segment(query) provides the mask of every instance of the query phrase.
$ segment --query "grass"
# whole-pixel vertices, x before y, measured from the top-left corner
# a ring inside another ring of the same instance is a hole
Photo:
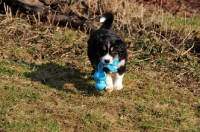
[[[51,25],[47,23],[31,24],[24,19],[20,18],[12,18],[1,15],[0,27],[2,31],[0,34],[0,86],[1,90],[0,95],[0,131],[83,131],[87,132],[94,131],[194,131],[200,131],[200,101],[199,62],[198,53],[191,50],[182,55],[174,49],[176,49],[182,53],[187,50],[187,44],[192,43],[195,34],[191,34],[189,38],[186,37],[190,27],[197,27],[199,23],[197,19],[191,23],[184,33],[179,33],[182,29],[178,30],[179,25],[175,24],[176,30],[172,25],[167,24],[158,29],[143,30],[139,36],[133,31],[129,31],[134,33],[130,37],[126,31],[122,34],[127,42],[129,57],[127,72],[124,79],[124,89],[120,91],[115,91],[111,93],[107,93],[103,91],[96,91],[94,88],[94,81],[91,75],[92,69],[87,57],[87,43],[88,35],[78,31]],[[174,23],[179,23],[180,19],[175,16],[167,16],[173,19]],[[145,19],[152,20],[152,17],[145,16],[144,23],[145,25]],[[186,38],[184,45],[178,45],[178,42],[182,42]],[[115,23],[117,28],[120,23]],[[118,28],[114,30],[119,33]],[[177,40],[170,40],[175,37]],[[172,36],[178,33],[177,36]]]

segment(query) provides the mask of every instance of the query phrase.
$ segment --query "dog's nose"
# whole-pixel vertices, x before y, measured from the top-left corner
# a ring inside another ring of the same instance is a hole
[[[105,63],[109,63],[111,61],[107,59],[104,60]]]

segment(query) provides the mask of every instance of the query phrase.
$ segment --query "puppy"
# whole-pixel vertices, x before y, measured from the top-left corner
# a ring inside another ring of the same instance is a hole
[[[101,60],[104,64],[112,64],[115,59],[118,58],[119,60],[118,66],[114,67],[118,70],[117,71],[114,75],[114,82],[111,75],[111,71],[108,68],[104,67],[103,69],[106,73],[107,74],[106,83],[106,90],[109,92],[113,91],[113,89],[120,90],[124,87],[122,83],[125,71],[126,71],[127,55],[126,45],[123,39],[116,34],[111,31],[112,25],[114,19],[114,15],[110,12],[106,12],[100,19],[100,22],[103,22],[103,25],[97,30],[92,33],[91,33],[90,37],[88,41],[88,47],[87,51],[88,57],[93,67],[95,73],[98,69],[98,65]]]

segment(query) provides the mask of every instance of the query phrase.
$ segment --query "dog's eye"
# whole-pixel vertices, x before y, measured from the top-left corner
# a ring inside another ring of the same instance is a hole
[[[114,49],[114,47],[111,47],[110,50],[112,53]]]
[[[106,46],[103,46],[103,50],[106,51]]]
[[[116,53],[117,52],[114,47],[111,47],[110,50],[111,53]]]

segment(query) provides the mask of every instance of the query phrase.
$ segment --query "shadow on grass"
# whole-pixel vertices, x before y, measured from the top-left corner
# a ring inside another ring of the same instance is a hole
[[[50,63],[39,65],[31,64],[31,67],[35,69],[34,72],[29,73],[25,73],[25,76],[29,78],[31,78],[32,81],[38,81],[47,86],[51,88],[54,88],[58,90],[65,91],[65,92],[75,94],[79,91],[88,96],[96,96],[100,95],[100,92],[96,90],[95,91],[94,85],[90,83],[93,79],[93,78],[90,73],[83,73],[79,71],[81,70],[71,67],[67,67],[61,66],[55,63],[50,62]]]

